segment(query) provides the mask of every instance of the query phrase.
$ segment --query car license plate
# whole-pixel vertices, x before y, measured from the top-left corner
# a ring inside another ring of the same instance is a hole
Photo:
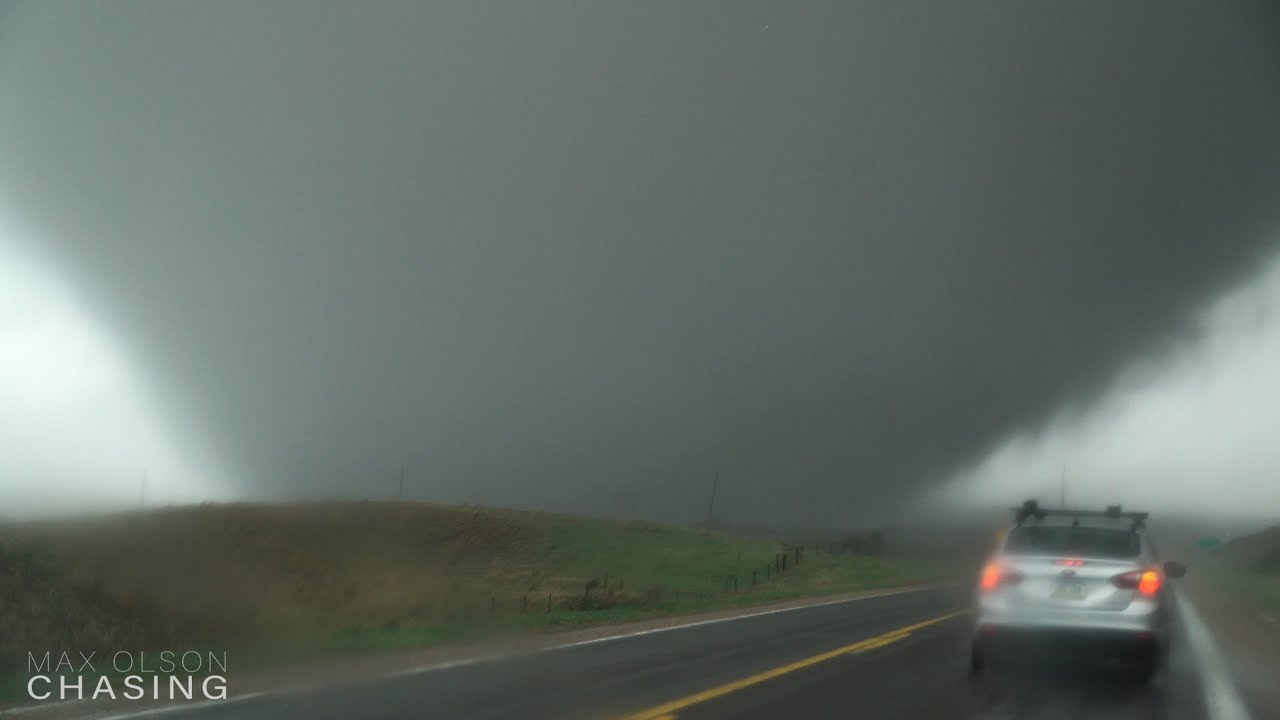
[[[1053,598],[1057,599],[1077,601],[1085,599],[1085,591],[1084,584],[1080,582],[1068,581],[1064,581],[1059,583],[1052,594]]]

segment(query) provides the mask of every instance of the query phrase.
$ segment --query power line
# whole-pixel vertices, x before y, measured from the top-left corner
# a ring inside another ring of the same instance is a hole
[[[713,480],[713,484],[711,492],[707,521],[709,526],[713,522],[714,514],[714,507],[716,499],[718,484],[718,472],[716,472]]]
[[[1060,479],[1060,506],[1062,509],[1066,509],[1066,466],[1064,462],[1062,469]]]

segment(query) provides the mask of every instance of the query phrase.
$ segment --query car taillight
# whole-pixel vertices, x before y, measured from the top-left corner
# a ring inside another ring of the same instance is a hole
[[[993,563],[984,567],[980,579],[980,587],[984,590],[993,590],[1002,585],[1014,585],[1024,580],[1024,575],[1018,571],[1004,568],[997,564]]]
[[[1162,581],[1160,574],[1154,570],[1148,570],[1143,572],[1138,584],[1138,592],[1145,595],[1154,595],[1160,588]]]
[[[1148,596],[1155,595],[1159,590],[1162,584],[1162,578],[1159,572],[1153,569],[1131,571],[1112,576],[1112,583],[1122,589],[1136,589],[1140,594]]]

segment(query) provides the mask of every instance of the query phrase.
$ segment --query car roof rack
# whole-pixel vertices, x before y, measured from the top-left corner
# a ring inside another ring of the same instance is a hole
[[[1016,525],[1020,526],[1029,520],[1039,521],[1049,517],[1072,517],[1077,519],[1083,517],[1102,517],[1116,519],[1127,519],[1131,521],[1133,530],[1137,530],[1145,527],[1145,522],[1150,514],[1146,512],[1123,511],[1121,505],[1111,505],[1102,511],[1084,510],[1052,509],[1040,507],[1038,501],[1029,498],[1021,506],[1011,508],[1015,515]]]

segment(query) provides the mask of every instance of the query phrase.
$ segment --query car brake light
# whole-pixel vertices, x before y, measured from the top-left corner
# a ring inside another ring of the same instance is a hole
[[[992,564],[984,567],[980,579],[980,585],[982,589],[987,590],[994,589],[999,583],[1001,573],[999,566]]]
[[[1161,578],[1158,572],[1151,570],[1143,572],[1139,581],[1137,588],[1140,594],[1149,595],[1154,595],[1159,589],[1161,585]]]
[[[1162,578],[1159,572],[1152,569],[1125,572],[1112,577],[1112,583],[1122,589],[1136,589],[1140,594],[1148,596],[1155,595],[1159,590],[1162,584]]]
[[[1061,559],[1055,561],[1055,564],[1062,566],[1073,567],[1079,567],[1084,565],[1086,561],[1075,559]]]
[[[1013,585],[1021,582],[1024,578],[1023,574],[1015,570],[1006,569],[997,564],[993,563],[984,567],[980,579],[980,587],[984,590],[993,590],[1002,585]]]

